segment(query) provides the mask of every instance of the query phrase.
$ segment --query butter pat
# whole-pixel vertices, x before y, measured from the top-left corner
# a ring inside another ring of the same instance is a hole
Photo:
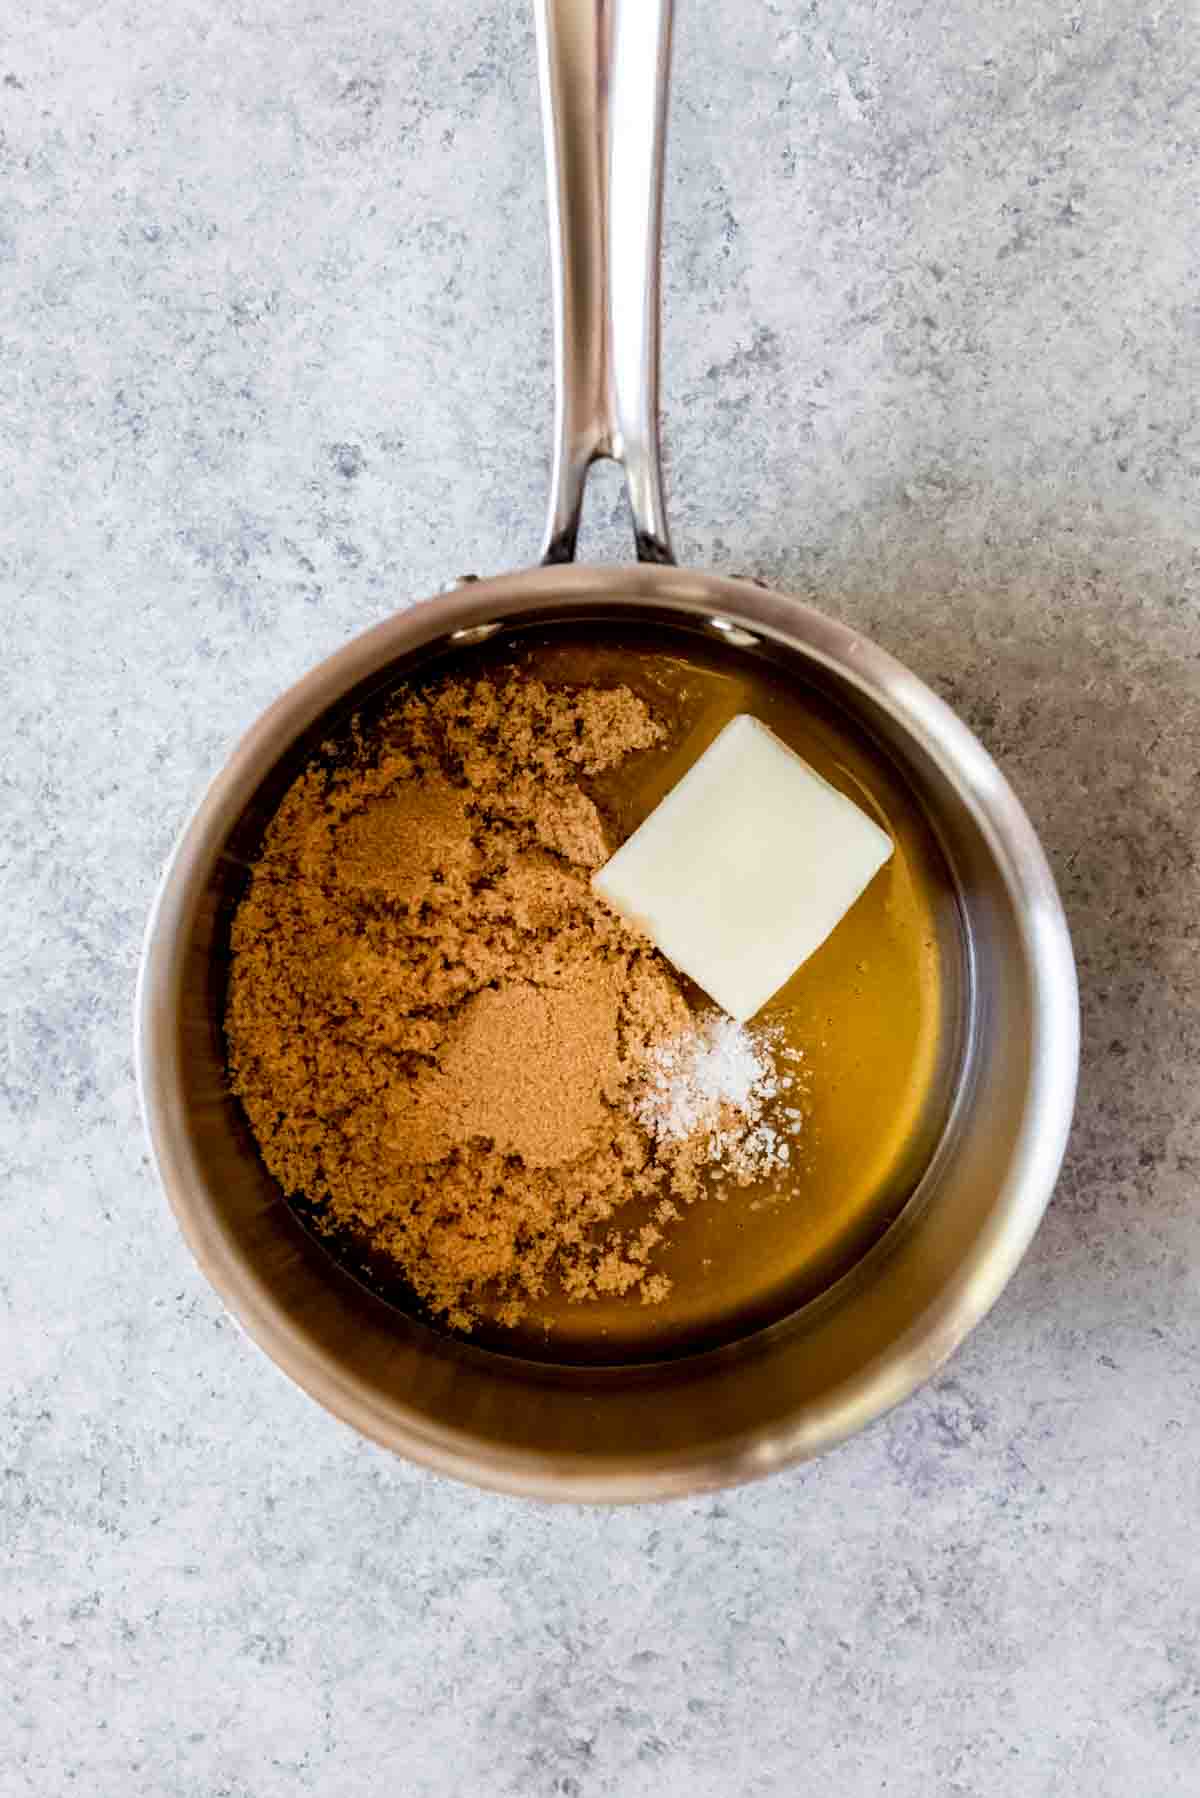
[[[825,940],[894,851],[892,841],[878,825],[755,718],[737,715],[638,829],[593,877],[593,889],[615,910],[644,931],[667,958],[739,1022],[750,1018]]]

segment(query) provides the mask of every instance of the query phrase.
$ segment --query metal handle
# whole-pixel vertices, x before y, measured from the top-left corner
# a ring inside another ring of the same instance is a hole
[[[554,467],[542,561],[561,564],[574,558],[587,473],[595,459],[610,458],[624,466],[639,561],[673,562],[662,491],[658,428],[659,260],[665,124],[673,0],[535,0],[548,189],[555,325],[556,405]]]

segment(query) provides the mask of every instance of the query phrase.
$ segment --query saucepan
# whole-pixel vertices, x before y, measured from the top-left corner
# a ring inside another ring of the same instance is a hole
[[[251,1337],[314,1398],[374,1440],[426,1467],[516,1495],[596,1501],[660,1498],[742,1482],[825,1450],[906,1397],[936,1371],[996,1299],[1027,1247],[1053,1190],[1072,1116],[1078,1059],[1078,1001],[1071,944],[1050,868],[1020,803],[978,740],[926,686],[877,646],[835,619],[759,583],[676,567],[664,507],[657,436],[658,262],[671,5],[668,0],[536,0],[549,184],[557,363],[556,431],[551,500],[540,566],[461,584],[366,631],[297,682],[252,727],[204,795],[167,866],[148,927],[137,998],[137,1058],[144,1115],[160,1178],[198,1263]],[[261,1162],[227,1082],[221,1022],[231,913],[266,821],[307,752],[364,697],[492,639],[594,622],[720,642],[822,692],[857,719],[917,794],[953,873],[966,947],[969,995],[956,1093],[937,1146],[901,1215],[854,1268],[795,1314],[717,1348],[637,1367],[538,1364],[450,1337],[376,1297],[311,1241]],[[587,470],[604,456],[624,467],[638,559],[620,567],[573,562]]]

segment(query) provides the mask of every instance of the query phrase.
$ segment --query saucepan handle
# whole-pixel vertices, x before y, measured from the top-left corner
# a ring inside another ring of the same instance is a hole
[[[662,491],[658,426],[659,284],[662,185],[673,0],[535,0],[547,173],[555,327],[556,401],[554,463],[542,561],[561,564],[574,558],[588,468],[597,458],[612,458],[624,467],[639,561],[673,562]]]

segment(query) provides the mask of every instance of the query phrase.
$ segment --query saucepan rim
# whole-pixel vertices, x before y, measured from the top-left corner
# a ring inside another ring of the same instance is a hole
[[[932,690],[877,644],[809,604],[746,579],[641,563],[616,567],[563,564],[491,577],[405,609],[353,638],[290,686],[250,727],[203,794],[165,867],[147,927],[135,999],[135,1055],[140,1102],[158,1174],[189,1247],[232,1314],[269,1357],[323,1406],[381,1444],[432,1470],[520,1496],[609,1502],[669,1497],[740,1483],[825,1450],[898,1403],[934,1372],[993,1304],[1027,1248],[1053,1190],[1071,1124],[1080,1053],[1076,972],[1066,921],[1045,853],[1016,795],[980,742]],[[825,670],[878,706],[947,779],[970,812],[1012,900],[1030,995],[1031,1031],[1029,1076],[1021,1125],[987,1222],[934,1302],[879,1359],[767,1440],[757,1431],[670,1457],[639,1449],[618,1466],[601,1457],[556,1458],[482,1442],[383,1396],[350,1373],[282,1315],[259,1271],[236,1249],[189,1146],[182,1089],[176,1006],[196,908],[228,834],[269,772],[321,715],[406,655],[469,643],[499,630],[614,614],[636,605],[731,640],[778,645]]]

